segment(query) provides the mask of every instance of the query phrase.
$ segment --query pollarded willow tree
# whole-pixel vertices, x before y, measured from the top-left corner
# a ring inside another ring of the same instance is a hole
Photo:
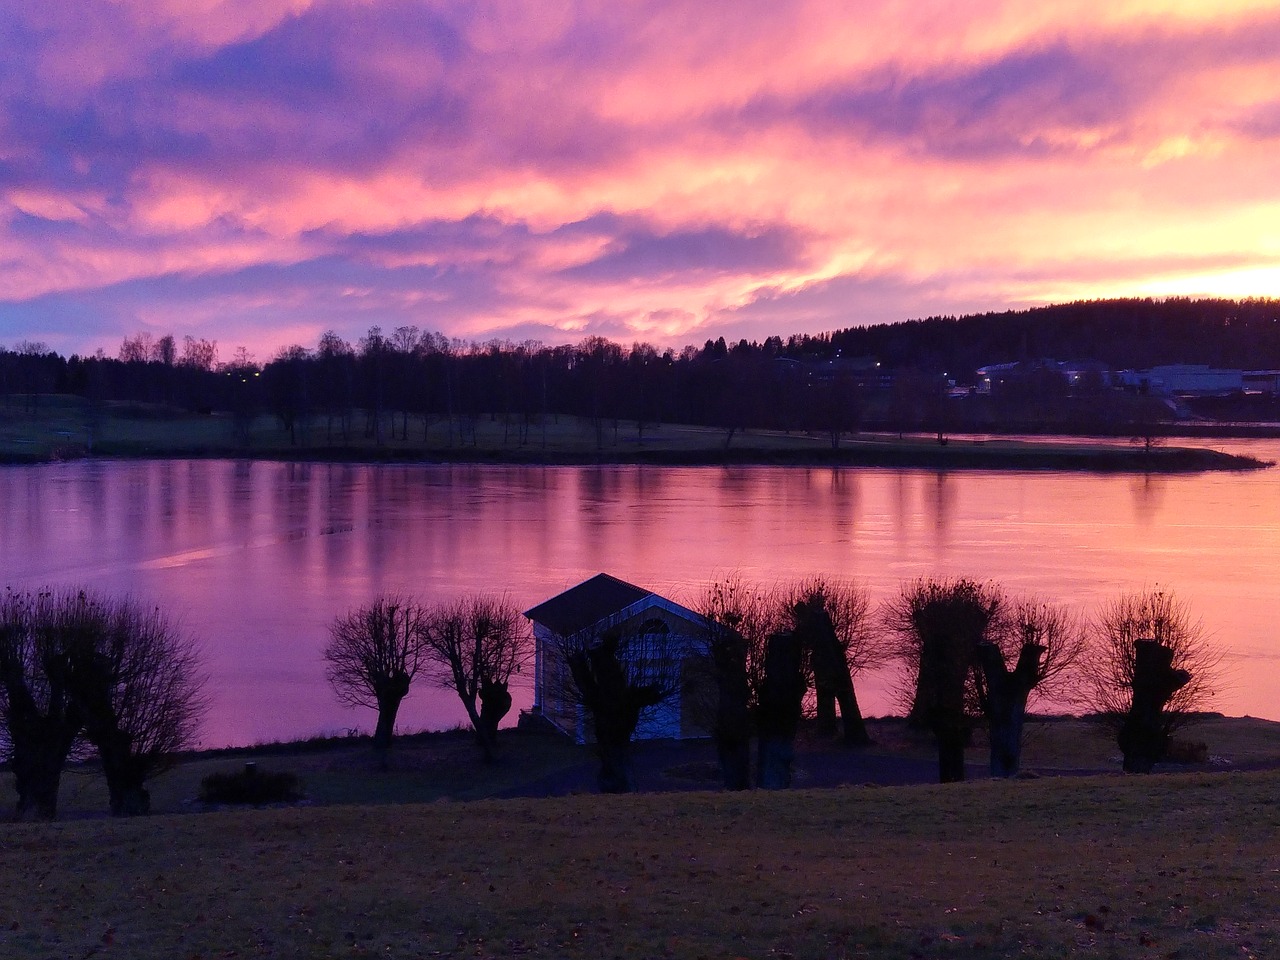
[[[145,782],[172,762],[176,752],[194,745],[205,702],[197,643],[158,609],[127,598],[110,598],[82,591],[7,593],[0,607],[0,714],[18,796],[17,815],[55,816],[60,773],[78,741],[90,744],[102,761],[113,815],[121,816],[146,814],[151,806]]]
[[[528,622],[508,597],[479,594],[466,596],[430,609],[425,617],[424,654],[432,666],[431,679],[438,685],[455,692],[464,706],[486,761],[495,760],[498,725],[513,705],[508,683],[528,662],[531,652],[531,637]]]
[[[996,584],[963,579],[939,580],[920,579],[904,586],[900,596],[885,606],[885,622],[899,638],[899,654],[904,664],[909,717],[934,733],[938,741],[940,778],[943,782],[964,779],[964,747],[971,723],[985,721],[989,734],[991,775],[1010,777],[1019,771],[1023,727],[1028,703],[1033,694],[1065,701],[1073,692],[1073,673],[1085,646],[1085,629],[1079,617],[1064,608],[1032,598],[1009,599]]]
[[[391,746],[398,710],[414,678],[427,662],[429,612],[420,602],[409,598],[387,594],[334,620],[330,627],[330,640],[324,651],[326,676],[340,701],[353,706],[369,707],[378,711],[373,743],[376,750],[385,751]]]
[[[905,585],[899,595],[885,605],[882,616],[888,628],[896,634],[910,692],[906,696],[910,704],[908,717],[911,722],[932,731],[937,742],[940,782],[964,780],[964,750],[978,698],[973,675],[980,645],[997,637],[998,620],[1006,601],[996,585],[967,579],[943,580],[921,579]]]
[[[1026,597],[1007,603],[989,641],[979,645],[976,681],[979,706],[988,726],[991,776],[1010,777],[1019,773],[1024,722],[1030,698],[1065,703],[1074,697],[1076,689],[1074,672],[1087,646],[1087,629],[1081,617],[1065,607]]]
[[[1219,678],[1224,651],[1212,641],[1187,604],[1171,592],[1157,588],[1124,594],[1105,605],[1095,620],[1089,650],[1083,661],[1082,703],[1115,731],[1127,772],[1148,772],[1165,756],[1173,733],[1190,722],[1209,705]]]
[[[764,680],[768,638],[783,628],[777,602],[769,592],[731,576],[712,583],[693,606],[705,621],[705,647],[715,684],[714,703],[705,705],[705,712],[713,719],[710,724],[717,749],[723,782],[727,789],[742,790],[750,787],[750,748]]]
[[[69,688],[60,638],[52,631],[41,627],[42,620],[49,614],[49,595],[6,591],[0,601],[0,748],[13,774],[17,798],[14,816],[20,820],[31,814],[48,820],[56,817],[59,786],[63,769],[83,727],[83,719]]]
[[[812,680],[818,734],[834,735],[837,731],[836,709],[838,705],[844,742],[852,745],[869,744],[870,739],[857,702],[854,681],[859,673],[883,666],[894,656],[894,645],[886,634],[875,629],[868,592],[852,582],[818,576],[796,582],[781,590],[782,615],[801,636],[807,674]]]
[[[556,695],[566,703],[575,703],[590,715],[600,767],[598,783],[602,793],[629,793],[637,789],[630,742],[643,720],[654,716],[660,707],[680,695],[687,685],[689,651],[671,636],[668,624],[657,617],[637,623],[605,628],[590,627],[556,639],[544,653],[562,662],[566,670],[557,670],[564,684]]]
[[[161,609],[129,599],[108,599],[79,594],[73,599],[68,593],[57,606],[57,630],[68,638],[69,683],[83,716],[86,736],[102,760],[113,815],[128,816],[149,813],[151,800],[144,783],[171,763],[179,751],[195,745],[200,719],[207,704],[203,691],[205,681],[197,645]]]

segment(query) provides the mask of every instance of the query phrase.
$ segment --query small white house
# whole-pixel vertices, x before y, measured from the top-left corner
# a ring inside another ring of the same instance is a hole
[[[532,622],[535,641],[534,711],[580,743],[591,739],[590,719],[576,697],[572,678],[565,656],[565,651],[595,644],[610,633],[624,638],[619,657],[630,671],[664,676],[674,693],[641,716],[635,739],[706,737],[709,733],[707,708],[711,679],[705,654],[705,620],[700,614],[655,593],[605,574],[601,573],[524,612]]]

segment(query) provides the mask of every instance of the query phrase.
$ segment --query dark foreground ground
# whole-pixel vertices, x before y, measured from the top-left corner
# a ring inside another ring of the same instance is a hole
[[[515,729],[501,731],[499,762],[483,764],[471,736],[462,730],[401,736],[385,759],[374,754],[366,737],[339,738],[194,753],[151,784],[154,812],[193,812],[205,809],[198,799],[202,778],[213,772],[238,772],[250,761],[261,771],[296,773],[308,805],[368,805],[523,797],[528,798],[595,794],[597,763],[592,747],[574,744],[560,734]],[[800,789],[873,784],[887,786],[936,783],[936,756],[929,737],[909,731],[899,718],[869,720],[873,746],[851,749],[802,731],[796,745],[793,786]],[[1120,776],[1120,754],[1113,741],[1095,725],[1075,718],[1038,718],[1028,723],[1023,759],[1025,777],[1056,777],[1095,774]],[[1204,744],[1204,759],[1197,763],[1164,765],[1166,771],[1214,772],[1280,768],[1280,722],[1210,715],[1184,733],[1184,739]],[[709,741],[657,741],[634,745],[637,786],[644,793],[721,790],[714,748]],[[101,818],[107,806],[101,776],[93,762],[70,769],[64,777],[60,814],[63,819]],[[986,779],[986,742],[978,730],[967,756],[969,780]],[[14,796],[5,774],[0,773],[0,803]]]
[[[479,957],[606,958],[905,960],[1052,958],[1231,960],[1280,956],[1280,773],[1178,773],[1143,777],[1079,776],[915,786],[860,786],[733,793],[707,791],[398,804],[319,806],[0,826],[0,958],[210,959],[217,958]]]

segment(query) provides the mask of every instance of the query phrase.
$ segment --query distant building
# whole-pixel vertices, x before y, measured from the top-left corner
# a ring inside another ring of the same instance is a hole
[[[1215,369],[1205,365],[1176,364],[1153,367],[1146,372],[1150,392],[1169,396],[1220,395],[1241,392],[1244,388],[1243,371],[1236,369]]]
[[[1243,387],[1245,392],[1275,395],[1280,393],[1280,370],[1258,370],[1243,372]]]
[[[705,656],[705,620],[701,615],[656,593],[601,573],[524,612],[532,622],[535,642],[534,712],[580,743],[591,738],[590,719],[578,701],[564,651],[595,644],[610,633],[626,638],[622,655],[627,667],[645,673],[662,672],[676,692],[643,716],[634,736],[638,739],[706,737],[709,733],[706,717],[711,680]]]

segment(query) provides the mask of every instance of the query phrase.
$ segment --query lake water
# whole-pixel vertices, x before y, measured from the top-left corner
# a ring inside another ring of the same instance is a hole
[[[731,573],[768,583],[817,573],[857,579],[879,602],[918,576],[970,576],[1091,610],[1119,592],[1160,584],[1186,599],[1230,653],[1228,682],[1214,706],[1226,712],[1280,719],[1280,570],[1280,470],[1176,476],[767,467],[550,467],[309,464],[227,461],[104,461],[0,468],[0,586],[78,585],[147,598],[175,613],[205,646],[212,700],[202,739],[215,746],[371,728],[372,714],[339,707],[324,680],[321,653],[332,618],[388,589],[444,599],[471,590],[505,590],[523,610],[602,570],[680,600],[690,601],[713,578]],[[401,710],[400,729],[441,728],[464,722],[454,695],[418,685]],[[879,675],[858,684],[866,713],[889,710],[889,679]],[[1218,446],[1280,459],[1278,443],[1222,442]],[[532,691],[521,690],[516,705],[528,706]]]

